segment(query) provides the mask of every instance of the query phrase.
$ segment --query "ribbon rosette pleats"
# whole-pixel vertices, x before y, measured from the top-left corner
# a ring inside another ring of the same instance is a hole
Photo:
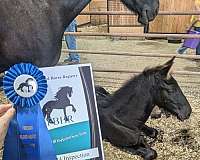
[[[27,64],[23,63],[22,64],[18,64],[11,67],[4,77],[3,82],[4,87],[4,91],[9,100],[15,104],[16,106],[20,106],[25,108],[27,107],[31,107],[37,104],[43,99],[46,94],[47,90],[47,82],[44,75],[43,74],[37,67],[31,64]]]
[[[13,104],[16,110],[16,115],[10,124],[6,138],[4,146],[4,152],[3,159],[6,160],[55,160],[56,158],[55,152],[53,147],[52,142],[45,123],[39,102],[44,98],[47,92],[47,82],[45,77],[42,72],[34,65],[25,63],[21,63],[13,66],[7,71],[3,79],[3,84],[4,92],[7,97]]]

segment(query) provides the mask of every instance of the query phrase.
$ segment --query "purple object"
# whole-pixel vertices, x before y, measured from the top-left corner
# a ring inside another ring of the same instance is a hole
[[[191,39],[193,38],[189,39],[185,39],[183,45],[184,46],[192,49],[196,49],[199,43],[200,43],[200,39],[198,38]],[[200,32],[192,30],[190,30],[189,29],[188,34],[200,34]]]

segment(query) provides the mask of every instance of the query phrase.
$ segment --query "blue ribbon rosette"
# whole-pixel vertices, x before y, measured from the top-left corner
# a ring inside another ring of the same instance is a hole
[[[47,82],[45,77],[42,72],[35,66],[31,64],[25,63],[21,63],[13,66],[7,71],[3,79],[3,84],[4,92],[7,97],[13,104],[16,110],[16,114],[10,124],[6,137],[4,145],[4,150],[3,159],[6,160],[56,160],[56,156],[55,151],[53,147],[52,141],[48,132],[41,109],[39,102],[44,98],[47,92]]]

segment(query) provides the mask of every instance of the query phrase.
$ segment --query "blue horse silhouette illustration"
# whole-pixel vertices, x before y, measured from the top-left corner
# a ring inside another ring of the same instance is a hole
[[[28,88],[28,92],[31,92],[30,88],[30,86],[33,91],[33,86],[28,82],[33,81],[34,81],[33,78],[28,78],[25,82],[21,83],[18,87],[17,90],[21,90],[21,92],[24,92],[24,87],[27,87]]]
[[[67,121],[68,121],[67,115],[66,112],[66,108],[70,106],[72,107],[72,111],[75,112],[76,112],[76,108],[72,105],[74,104],[70,104],[70,100],[69,97],[71,97],[73,92],[72,87],[66,86],[65,87],[61,87],[57,93],[56,94],[55,98],[57,99],[50,101],[49,101],[44,105],[42,111],[45,119],[47,115],[47,121],[50,123],[54,123],[50,116],[54,108],[55,109],[63,109],[64,114],[66,122]]]

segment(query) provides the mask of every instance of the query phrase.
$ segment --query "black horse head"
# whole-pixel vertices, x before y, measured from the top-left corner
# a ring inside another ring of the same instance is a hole
[[[192,110],[190,105],[183,93],[177,82],[170,73],[171,68],[175,57],[172,58],[172,59],[167,62],[163,65],[146,71],[146,73],[154,71],[154,83],[156,84],[153,92],[155,95],[155,99],[156,105],[157,105],[162,108],[177,116],[178,119],[184,121],[182,120],[188,119],[190,115]]]
[[[68,97],[71,97],[73,92],[72,87],[66,86],[63,87],[62,86],[56,94],[55,98],[60,99],[62,98],[60,97],[66,97],[66,94],[70,96]]]
[[[96,87],[96,91],[98,107],[108,109],[108,112],[117,113],[117,117],[126,117],[129,121],[129,123],[131,119],[139,119],[144,122],[147,120],[154,106],[156,105],[170,112],[171,114],[176,115],[179,120],[183,120],[188,119],[190,115],[192,110],[190,105],[182,91],[177,82],[173,77],[170,72],[175,57],[164,64],[156,67],[144,70],[141,74],[132,78],[112,95],[106,92],[100,87]],[[134,113],[134,118],[132,117]]]
[[[131,10],[137,13],[138,13],[139,17],[138,15],[138,21],[143,24],[148,24],[150,20],[151,21],[154,20],[154,19],[158,13],[159,7],[159,0],[121,0],[122,2],[123,3]]]

